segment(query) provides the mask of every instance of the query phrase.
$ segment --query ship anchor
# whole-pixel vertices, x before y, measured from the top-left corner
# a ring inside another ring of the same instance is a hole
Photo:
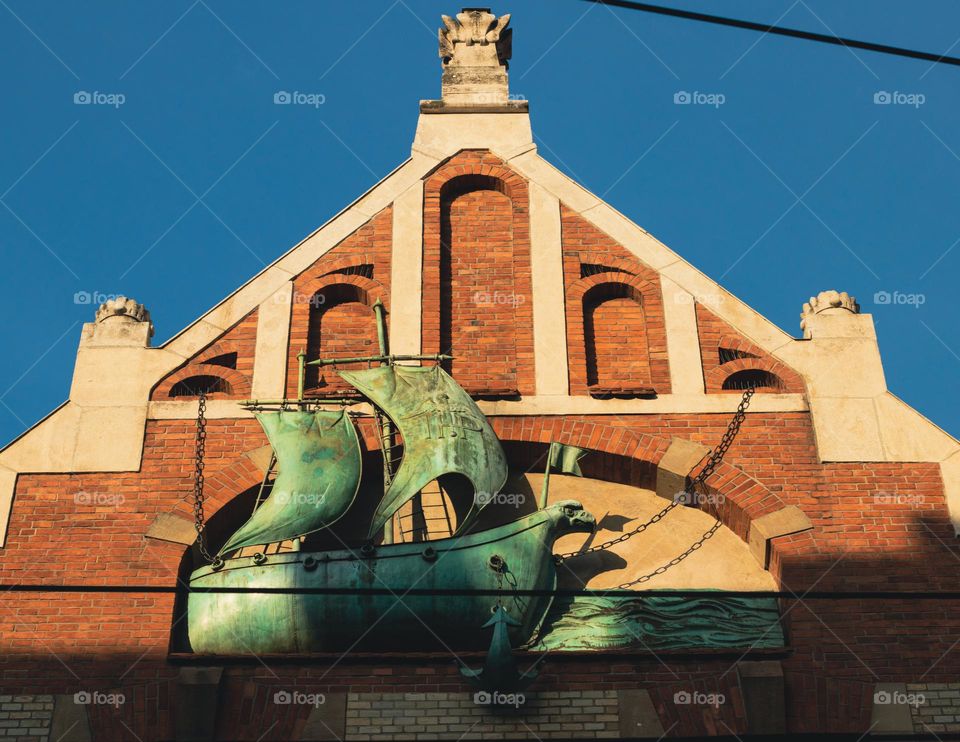
[[[493,611],[492,617],[484,624],[482,628],[493,628],[493,634],[482,668],[472,669],[463,664],[460,668],[461,674],[480,689],[490,692],[511,693],[524,690],[537,679],[539,672],[533,669],[537,662],[521,674],[513,655],[508,633],[508,626],[521,626],[520,622],[509,615],[506,608],[498,601]]]

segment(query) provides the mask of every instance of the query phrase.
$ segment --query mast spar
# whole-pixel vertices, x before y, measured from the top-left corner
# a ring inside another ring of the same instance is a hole
[[[395,440],[392,423],[388,417],[381,415],[379,410],[374,406],[375,415],[383,458],[383,490],[386,494],[393,480],[393,451]],[[378,346],[380,353],[384,358],[379,365],[384,366],[389,365],[389,360],[385,360],[388,354],[388,347],[387,332],[384,306],[379,297],[373,307],[377,323]],[[393,522],[392,516],[384,525],[382,543],[386,545],[394,543]]]

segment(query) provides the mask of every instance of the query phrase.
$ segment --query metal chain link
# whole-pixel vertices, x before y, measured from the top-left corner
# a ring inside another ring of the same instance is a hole
[[[745,391],[735,413],[718,445],[708,453],[707,462],[691,483],[691,489],[701,486],[721,462],[724,456],[736,437],[745,418],[745,413],[756,390],[751,387]],[[659,521],[675,508],[685,502],[685,498],[677,498],[647,521],[614,539],[609,540],[582,551],[570,552],[553,556],[555,563],[560,566],[566,559],[609,549],[637,535]],[[702,546],[705,541],[712,537],[721,524],[719,519],[703,536],[681,555],[652,573],[620,586],[621,588],[648,580],[678,563]]]
[[[615,545],[625,541],[642,532],[663,518],[669,512],[681,503],[678,501],[674,501],[647,521],[641,524],[631,531],[624,533],[618,537],[593,546],[585,550],[565,553],[554,556],[554,561],[559,565],[566,559],[608,549]]]
[[[618,585],[616,589],[627,589],[638,584],[644,583],[657,576],[665,572],[672,567],[684,560],[693,553],[701,548],[705,542],[711,538],[719,529],[722,523],[718,520],[696,541],[686,550],[652,572],[644,575],[633,580]]]
[[[194,486],[194,506],[195,526],[197,533],[196,543],[201,556],[209,563],[215,563],[218,559],[210,554],[205,543],[204,492],[204,463],[206,436],[206,390],[201,390],[199,394],[196,433],[195,475]]]
[[[707,463],[698,475],[693,479],[693,484],[701,484],[706,481],[720,463],[736,437],[746,416],[746,411],[755,392],[755,388],[751,387],[745,391],[734,415],[719,443],[709,454]]]

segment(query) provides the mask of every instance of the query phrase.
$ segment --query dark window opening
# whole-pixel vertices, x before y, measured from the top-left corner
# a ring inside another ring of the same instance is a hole
[[[784,385],[781,379],[773,373],[758,369],[750,369],[737,372],[725,379],[722,386],[723,390],[743,391],[751,387],[758,389],[767,389],[778,392],[784,390]]]
[[[214,365],[232,369],[236,369],[238,356],[237,352],[229,352],[213,357],[202,362],[205,365]]]
[[[628,275],[637,275],[634,273],[624,269],[601,264],[583,263],[580,269],[581,278],[585,278],[591,276],[603,273],[618,273]]]
[[[223,378],[212,375],[197,375],[179,381],[172,387],[169,394],[170,398],[181,397],[196,397],[203,391],[208,395],[215,394],[224,394],[229,395],[233,393],[232,386]]]
[[[336,274],[343,275],[356,275],[373,280],[374,274],[374,268],[373,264],[361,264],[337,269],[325,274],[323,276]]]

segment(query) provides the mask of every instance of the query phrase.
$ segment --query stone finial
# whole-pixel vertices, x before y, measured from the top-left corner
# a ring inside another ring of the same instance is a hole
[[[97,310],[95,320],[97,324],[114,317],[118,317],[137,322],[150,322],[150,314],[144,305],[124,296],[117,296],[102,303]]]
[[[509,13],[497,19],[488,8],[464,8],[455,19],[445,15],[441,16],[445,27],[439,30],[439,53],[444,67],[455,66],[507,67],[511,54],[512,30],[506,28],[511,17]]]
[[[802,306],[801,321],[800,325],[805,337],[810,338],[807,319],[817,314],[839,314],[845,312],[859,314],[860,308],[855,298],[845,293],[834,290],[821,291],[816,297],[812,297]]]
[[[118,296],[101,303],[95,314],[95,322],[85,326],[85,336],[90,343],[97,345],[148,345],[154,331],[149,312],[141,303],[124,296]]]
[[[425,101],[420,110],[428,112],[452,109],[495,110],[526,110],[526,101],[510,101],[507,70],[512,51],[512,30],[507,28],[511,16],[507,14],[498,18],[487,8],[465,8],[454,17],[442,16],[444,27],[439,30],[439,55],[442,61],[442,101]]]

